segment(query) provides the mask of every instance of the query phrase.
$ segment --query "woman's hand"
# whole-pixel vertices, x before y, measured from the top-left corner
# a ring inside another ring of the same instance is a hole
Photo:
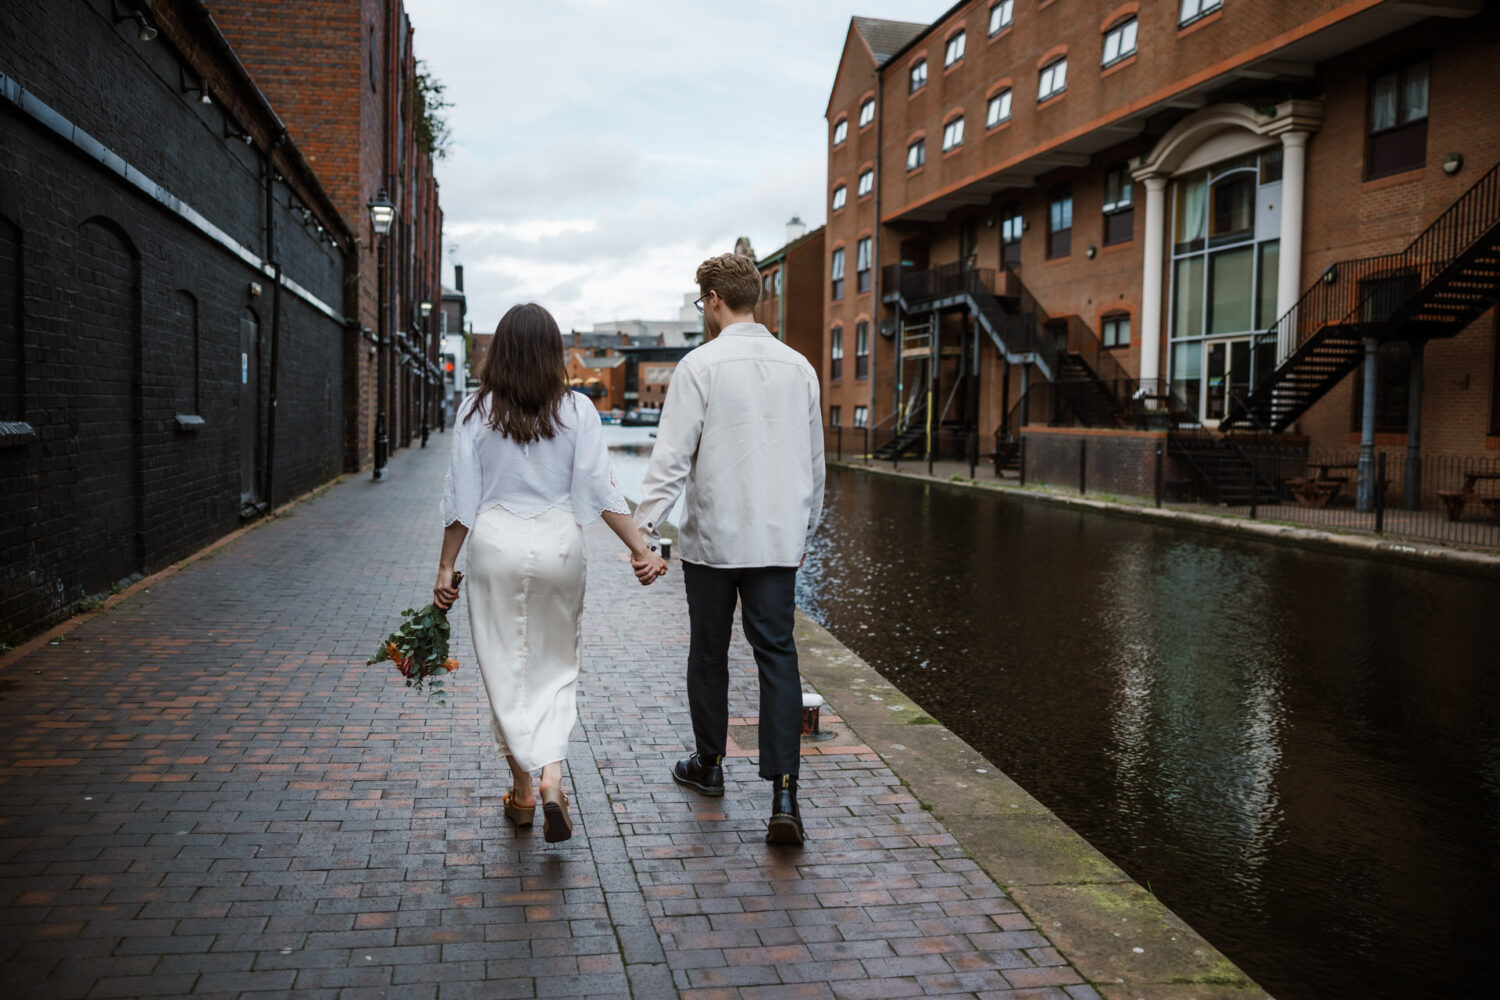
[[[461,577],[452,566],[440,566],[433,591],[434,597],[434,605],[445,612],[451,609],[458,598],[460,593],[459,588]]]
[[[656,580],[667,573],[668,567],[666,561],[656,552],[647,550],[637,554],[633,554],[631,558],[631,565],[640,583],[644,586],[648,586]]]

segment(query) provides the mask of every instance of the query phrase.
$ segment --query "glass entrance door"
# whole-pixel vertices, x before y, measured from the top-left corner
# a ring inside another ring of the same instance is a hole
[[[1201,417],[1205,426],[1214,427],[1228,415],[1231,407],[1248,396],[1250,389],[1251,367],[1251,341],[1248,337],[1204,342],[1203,391],[1201,406]]]

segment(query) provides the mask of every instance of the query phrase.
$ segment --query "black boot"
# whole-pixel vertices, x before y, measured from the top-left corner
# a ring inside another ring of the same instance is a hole
[[[672,769],[673,781],[706,796],[717,797],[724,795],[724,782],[721,756],[714,757],[713,763],[707,763],[699,754],[695,753],[689,757],[678,761]]]
[[[803,845],[805,836],[796,798],[797,776],[783,775],[773,781],[773,793],[772,814],[768,824],[766,843],[773,844]]]

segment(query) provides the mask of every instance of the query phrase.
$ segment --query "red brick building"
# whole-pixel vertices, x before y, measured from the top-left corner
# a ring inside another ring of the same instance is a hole
[[[1498,255],[1489,255],[1500,217],[1500,79],[1489,69],[1500,13],[1477,2],[1415,5],[1367,0],[1180,0],[1170,3],[971,0],[929,25],[853,18],[830,98],[825,331],[874,324],[868,404],[880,429],[920,428],[912,445],[954,449],[973,434],[985,450],[1025,435],[1041,455],[1059,435],[1164,436],[1166,427],[1227,431],[1262,426],[1301,446],[1389,447],[1398,466],[1406,447],[1480,459],[1500,448],[1495,309]]]
[[[794,217],[787,225],[787,241],[782,247],[760,259],[757,264],[762,280],[761,294],[754,311],[755,318],[780,339],[804,355],[816,369],[821,369],[824,352],[823,285],[824,227],[808,232],[799,218]],[[852,415],[853,409],[842,411]]]
[[[420,77],[414,51],[414,32],[401,0],[209,0],[208,8],[235,51],[284,120],[289,133],[305,153],[350,227],[358,234],[358,276],[345,312],[356,319],[345,336],[345,398],[351,402],[346,418],[346,468],[359,469],[371,460],[379,402],[380,242],[373,231],[368,205],[383,192],[397,211],[386,244],[386,432],[392,449],[409,442],[422,428],[422,403],[438,406],[442,218],[431,150],[424,147]],[[436,409],[429,409],[428,421],[436,425]]]

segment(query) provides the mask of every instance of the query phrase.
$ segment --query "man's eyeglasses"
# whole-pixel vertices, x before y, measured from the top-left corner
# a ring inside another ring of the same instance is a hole
[[[698,312],[702,315],[705,311],[705,306],[704,304],[706,300],[712,292],[709,292],[700,297],[693,303]]]

